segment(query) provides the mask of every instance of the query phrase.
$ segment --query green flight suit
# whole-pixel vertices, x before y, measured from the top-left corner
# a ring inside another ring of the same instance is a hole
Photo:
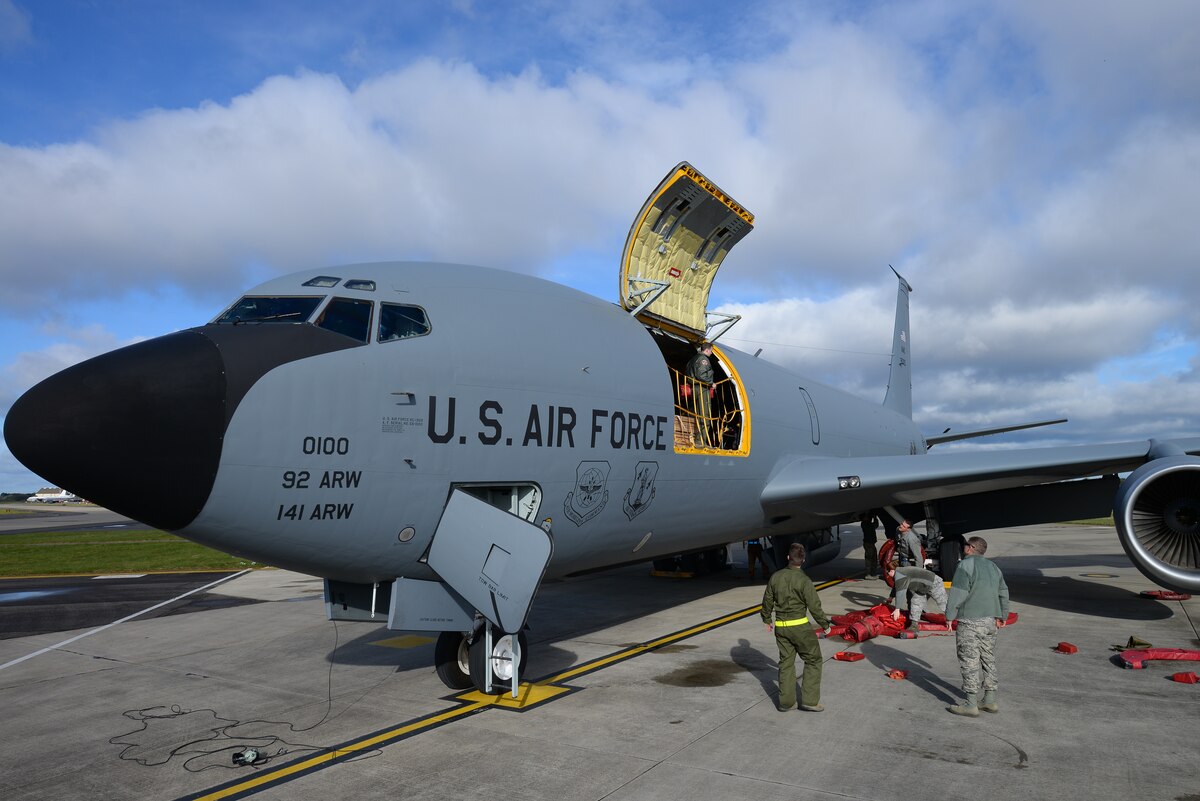
[[[830,622],[823,610],[813,583],[800,568],[791,566],[773,573],[764,592],[761,614],[764,622],[770,626],[774,612],[774,632],[779,652],[779,707],[785,709],[796,705],[796,677],[795,660],[798,653],[804,664],[800,702],[803,706],[814,707],[820,703],[820,687],[822,672],[822,658],[819,643],[811,624],[815,621],[822,629],[828,628]],[[783,625],[807,617],[805,622],[793,625]]]

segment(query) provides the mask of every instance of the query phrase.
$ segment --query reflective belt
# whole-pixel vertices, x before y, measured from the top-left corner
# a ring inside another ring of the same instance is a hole
[[[774,625],[777,627],[788,627],[803,624],[808,622],[808,617],[803,617],[803,618],[791,620],[776,620]]]

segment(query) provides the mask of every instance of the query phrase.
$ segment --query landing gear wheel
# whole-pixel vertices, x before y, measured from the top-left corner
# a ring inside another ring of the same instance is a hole
[[[456,690],[468,689],[473,686],[470,674],[470,660],[466,635],[461,632],[441,632],[438,637],[435,647],[435,666],[438,676],[448,688]]]
[[[887,566],[893,555],[896,547],[895,541],[889,538],[885,538],[883,543],[878,550],[878,559],[880,570],[886,584],[890,587],[894,587],[894,574],[888,574]]]
[[[494,631],[491,656],[492,679],[492,693],[502,694],[512,682],[513,635],[502,634]],[[485,659],[484,638],[481,632],[469,646],[470,681],[477,690],[484,692]],[[520,676],[524,674],[528,659],[528,651],[525,633],[521,631],[517,636],[520,653],[518,668]]]
[[[951,580],[962,558],[963,540],[956,538],[943,539],[939,546],[939,568],[940,574],[944,580]]]

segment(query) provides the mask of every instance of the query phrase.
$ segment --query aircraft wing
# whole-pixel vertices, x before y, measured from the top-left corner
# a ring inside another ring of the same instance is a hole
[[[1200,437],[1167,441],[1151,440],[1110,444],[996,451],[986,451],[838,458],[801,458],[784,465],[761,492],[761,503],[768,519],[806,515],[837,516],[890,505],[908,504],[991,491],[1132,471],[1156,456],[1200,454]]]

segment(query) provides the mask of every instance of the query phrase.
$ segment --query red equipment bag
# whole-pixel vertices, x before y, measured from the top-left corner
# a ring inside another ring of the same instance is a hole
[[[1163,590],[1152,590],[1148,591],[1143,591],[1139,594],[1143,597],[1166,601],[1178,601],[1189,600],[1192,596],[1188,594]]]
[[[1175,648],[1151,648],[1142,650],[1130,650],[1122,651],[1119,655],[1124,667],[1132,669],[1143,669],[1147,661],[1162,660],[1187,660],[1200,661],[1200,651]]]

